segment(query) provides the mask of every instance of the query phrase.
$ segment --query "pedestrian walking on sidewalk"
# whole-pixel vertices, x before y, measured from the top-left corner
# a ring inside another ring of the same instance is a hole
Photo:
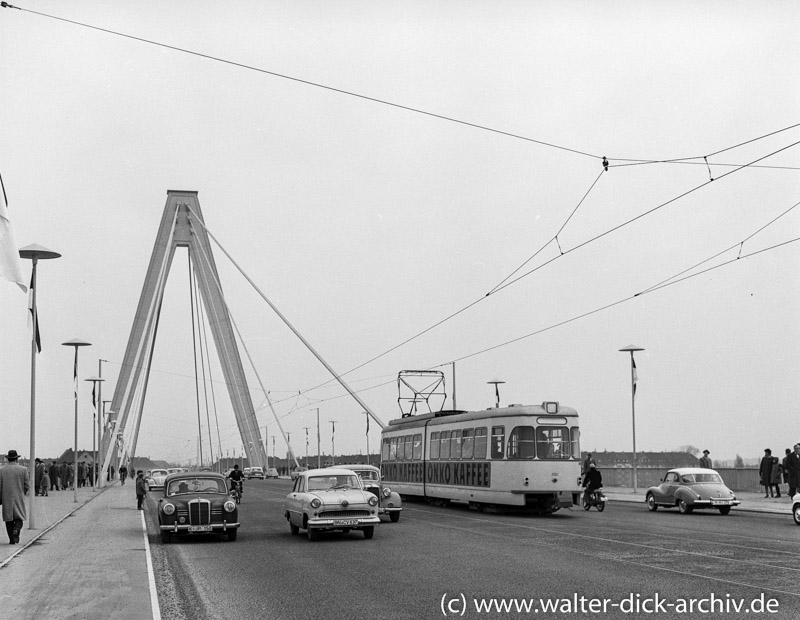
[[[703,468],[712,469],[712,462],[709,456],[710,451],[706,449],[703,452],[703,457],[700,458],[699,463],[699,467]]]
[[[777,457],[772,457],[771,482],[774,489],[776,499],[781,497],[780,486],[782,479],[782,465]]]
[[[762,457],[759,468],[760,484],[765,487],[765,498],[772,497],[773,495],[772,482],[772,473],[773,459],[771,453],[771,449],[764,449],[764,457]]]
[[[34,482],[34,489],[35,495],[40,495],[41,482],[44,470],[44,465],[42,461],[38,457],[35,459]]]
[[[19,540],[19,535],[23,525],[23,521],[27,519],[24,496],[28,494],[30,485],[28,470],[17,463],[18,455],[15,450],[10,450],[6,456],[9,464],[4,467],[0,468],[0,501],[2,505],[2,516],[9,538],[9,544],[17,544]]]
[[[135,486],[137,499],[137,510],[143,510],[143,504],[147,491],[146,482],[144,478],[144,472],[138,469]]]
[[[797,493],[800,480],[800,442],[794,445],[793,452],[787,456],[788,481],[790,489],[789,493],[790,499]]]
[[[48,489],[51,483],[49,474],[49,470],[46,466],[43,471],[41,483],[40,494],[42,496],[48,496]]]

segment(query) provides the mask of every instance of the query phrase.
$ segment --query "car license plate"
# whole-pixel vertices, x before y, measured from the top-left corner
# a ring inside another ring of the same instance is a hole
[[[334,526],[353,526],[358,525],[358,519],[340,519],[338,520],[334,520],[333,523]]]
[[[189,528],[189,532],[208,532],[212,531],[212,530],[211,526],[190,526]]]
[[[729,505],[733,502],[730,500],[718,500],[712,499],[712,505]]]

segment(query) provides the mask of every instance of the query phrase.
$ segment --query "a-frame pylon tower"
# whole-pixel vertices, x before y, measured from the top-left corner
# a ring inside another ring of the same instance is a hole
[[[234,333],[232,322],[222,291],[196,191],[168,190],[166,203],[112,401],[110,426],[103,443],[103,472],[107,472],[113,458],[124,462],[134,455],[139,432],[165,286],[176,247],[187,247],[211,330],[247,458],[251,466],[266,467],[266,456]]]

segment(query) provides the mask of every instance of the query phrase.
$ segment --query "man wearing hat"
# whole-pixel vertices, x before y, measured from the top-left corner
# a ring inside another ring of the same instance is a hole
[[[28,494],[30,484],[28,470],[17,463],[18,455],[15,450],[10,450],[6,456],[9,464],[4,467],[0,468],[0,502],[2,502],[2,517],[5,522],[10,544],[18,544],[19,536],[23,523],[27,516],[25,506],[24,496]]]
[[[712,469],[712,462],[709,456],[710,452],[707,449],[703,451],[703,457],[700,458],[699,463],[699,467],[703,468]]]

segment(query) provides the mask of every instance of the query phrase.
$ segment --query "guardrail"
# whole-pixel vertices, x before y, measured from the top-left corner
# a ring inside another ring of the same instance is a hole
[[[765,488],[760,485],[760,479],[758,469],[753,467],[743,468],[715,468],[730,489],[734,491],[763,492]],[[600,470],[603,475],[603,482],[605,486],[614,487],[633,487],[632,467],[609,467],[605,468],[601,466]],[[637,478],[638,488],[645,488],[659,484],[669,467],[645,467],[637,466]]]

